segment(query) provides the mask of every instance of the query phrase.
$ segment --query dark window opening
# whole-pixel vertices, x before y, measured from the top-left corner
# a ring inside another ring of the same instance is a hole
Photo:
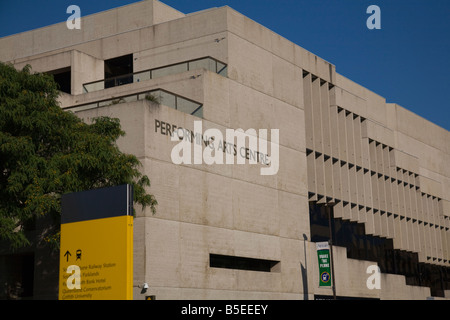
[[[232,269],[245,270],[265,272],[279,272],[280,262],[278,261],[259,259],[242,257],[222,255],[214,254],[210,254],[210,267]]]
[[[53,76],[54,80],[58,85],[60,91],[70,94],[71,94],[71,67],[66,67],[68,68],[64,68],[55,70],[53,70],[46,73],[49,74]]]
[[[0,256],[0,299],[13,300],[28,299],[32,298],[33,294],[34,272],[34,254],[18,254],[16,255],[8,255]]]
[[[410,252],[398,249],[394,249],[392,239],[376,236],[366,234],[364,224],[338,218],[334,218],[332,207],[320,205],[314,202],[310,202],[309,208],[310,218],[310,232],[312,242],[327,241],[330,239],[330,232],[329,221],[331,221],[331,232],[332,242],[334,245],[347,248],[347,258],[376,262],[382,273],[396,274],[405,276],[407,285],[423,286],[430,287],[430,291],[432,296],[444,297],[444,290],[450,290],[450,268],[448,267],[419,262],[417,253]],[[328,218],[331,214],[331,220]]]
[[[310,226],[311,242],[317,242],[328,241],[330,237],[329,223],[328,212],[328,207],[316,205],[311,205],[311,203],[309,207],[310,219]]]
[[[134,82],[133,81],[133,54],[129,54],[123,56],[110,59],[104,61],[104,68],[105,88],[109,88]]]

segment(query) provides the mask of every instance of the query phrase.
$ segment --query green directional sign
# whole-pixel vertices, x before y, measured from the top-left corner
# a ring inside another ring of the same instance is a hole
[[[316,242],[316,246],[318,258],[319,272],[319,287],[331,287],[331,277],[332,277],[331,273],[330,250],[328,242]]]

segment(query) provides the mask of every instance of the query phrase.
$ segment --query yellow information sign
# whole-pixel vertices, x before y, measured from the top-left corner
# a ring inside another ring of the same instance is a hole
[[[60,233],[64,235],[61,242],[60,267],[60,278],[59,299],[63,300],[98,299],[132,299],[132,275],[133,217],[128,216],[115,217],[62,224]]]
[[[94,206],[92,202],[87,210],[84,202],[94,201],[92,196],[98,196],[94,193],[87,193],[80,196],[77,194],[66,201],[66,215],[64,215],[64,200],[61,230],[60,259],[59,294],[59,300],[127,300],[133,298],[133,216],[126,212],[122,214],[113,213],[111,217],[104,217],[106,214],[97,214],[98,211],[90,212]],[[97,209],[105,207],[99,202]],[[85,216],[95,217],[90,220]],[[117,212],[123,212],[121,207]]]
[[[132,239],[133,233],[133,216],[121,216],[115,217],[63,224],[60,231],[64,236],[61,242],[59,300],[76,300],[95,299],[99,300],[122,299],[132,299],[133,267],[133,243]]]

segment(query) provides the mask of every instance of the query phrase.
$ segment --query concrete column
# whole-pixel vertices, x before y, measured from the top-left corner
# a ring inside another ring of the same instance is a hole
[[[313,132],[314,150],[323,153],[322,127],[320,97],[320,79],[316,77],[315,79],[312,79],[312,103],[313,125]]]
[[[306,148],[311,149],[309,150],[314,150],[314,143],[313,139],[314,125],[312,109],[312,95],[311,78],[311,74],[309,73],[304,76],[303,83],[304,102],[305,118],[305,122],[306,144]]]
[[[71,64],[72,68],[71,79],[72,94],[74,95],[83,94],[83,84],[94,81],[98,80],[102,80],[104,77],[104,61],[79,51],[74,50],[72,51]],[[100,83],[101,88],[105,88],[104,87],[103,83]]]

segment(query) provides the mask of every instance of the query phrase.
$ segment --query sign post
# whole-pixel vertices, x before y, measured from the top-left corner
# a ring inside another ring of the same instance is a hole
[[[63,195],[62,200],[61,233],[60,258],[59,300],[85,300],[89,299],[102,300],[127,300],[133,298],[133,212],[132,208],[133,200],[133,194],[131,184],[114,187],[74,193]]]

